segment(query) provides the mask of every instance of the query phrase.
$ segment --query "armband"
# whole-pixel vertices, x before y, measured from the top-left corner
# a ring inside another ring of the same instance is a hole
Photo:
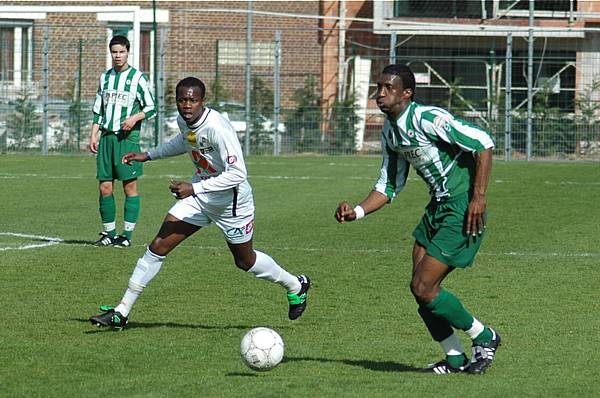
[[[358,220],[364,217],[365,216],[365,212],[361,205],[356,205],[358,206],[354,207],[354,211],[356,215],[355,221],[356,220]]]

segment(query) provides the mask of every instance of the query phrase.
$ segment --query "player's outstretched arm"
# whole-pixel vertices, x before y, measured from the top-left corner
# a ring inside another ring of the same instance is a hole
[[[363,217],[367,214],[377,211],[388,202],[387,196],[376,191],[371,191],[370,193],[359,205],[352,207],[348,202],[344,201],[339,204],[337,208],[334,216],[339,223],[343,223],[347,221],[354,221]]]
[[[142,153],[140,152],[129,152],[124,155],[121,160],[123,164],[126,164],[131,165],[133,161],[141,162],[145,162],[150,159],[149,158],[147,152]]]

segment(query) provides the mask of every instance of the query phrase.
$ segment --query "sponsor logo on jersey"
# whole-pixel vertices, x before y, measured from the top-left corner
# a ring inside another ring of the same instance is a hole
[[[415,134],[414,130],[410,129],[407,132],[408,137],[412,138],[416,135]]]
[[[103,99],[106,104],[114,104],[122,106],[127,106],[129,98],[129,92],[124,92],[113,90],[105,90],[103,94]]]
[[[197,146],[196,138],[196,134],[194,131],[190,131],[186,134],[186,138],[190,145],[195,146]]]
[[[434,126],[438,128],[443,128],[446,132],[450,131],[450,124],[448,118],[444,116],[436,116],[433,121]]]
[[[203,156],[199,150],[195,149],[191,151],[192,162],[196,165],[197,169],[197,173],[201,174],[205,172],[212,174],[218,172],[213,166],[208,159]]]
[[[398,149],[403,155],[405,159],[415,167],[417,167],[429,164],[432,162],[432,156],[428,153],[427,148],[423,147],[402,147]]]
[[[226,157],[226,162],[231,165],[235,163],[237,161],[237,157],[234,155],[230,155]]]
[[[208,146],[206,147],[202,147],[198,148],[201,153],[204,154],[214,151],[214,148],[212,146]]]
[[[251,233],[253,229],[253,221],[255,220],[253,220],[249,222],[249,223],[242,227],[231,228],[226,230],[225,233],[227,237],[231,238],[235,238],[242,237]]]

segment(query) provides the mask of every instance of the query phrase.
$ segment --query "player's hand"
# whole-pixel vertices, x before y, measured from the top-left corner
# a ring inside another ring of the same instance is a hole
[[[148,161],[148,157],[146,153],[130,152],[124,155],[121,160],[122,164],[124,164],[131,165],[133,161],[142,162]]]
[[[181,199],[194,195],[194,192],[192,184],[180,181],[171,180],[169,188],[174,197]]]
[[[130,116],[123,122],[121,126],[121,130],[126,131],[131,131],[137,122],[137,120],[134,116]]]
[[[98,140],[97,136],[92,136],[92,137],[90,140],[89,148],[90,152],[91,152],[95,154],[98,152]]]
[[[476,236],[478,234],[482,234],[485,227],[485,219],[486,199],[484,195],[478,194],[474,194],[474,195],[469,204],[467,216],[466,231],[467,235],[471,234],[472,236]]]
[[[353,207],[347,202],[343,200],[338,206],[334,215],[336,219],[339,223],[343,223],[347,221],[354,221],[356,218],[356,214]]]

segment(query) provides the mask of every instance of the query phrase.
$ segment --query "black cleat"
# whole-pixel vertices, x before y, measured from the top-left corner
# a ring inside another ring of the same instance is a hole
[[[492,335],[492,340],[488,343],[473,345],[472,350],[473,355],[468,370],[469,374],[482,374],[491,366],[495,356],[496,351],[501,342],[500,335],[495,330],[490,328]]]
[[[112,245],[119,248],[123,248],[130,247],[131,245],[131,241],[126,237],[122,235],[117,235],[113,238]]]
[[[100,239],[97,240],[94,244],[94,246],[101,247],[110,246],[114,243],[114,238],[109,236],[106,232],[102,232],[98,235],[100,235]]]
[[[100,309],[104,313],[90,317],[89,319],[92,325],[107,327],[112,327],[118,330],[122,330],[126,326],[128,322],[128,318],[124,316],[119,312],[115,312],[113,307],[109,306],[101,306]]]
[[[299,275],[298,278],[301,284],[301,290],[296,294],[292,294],[288,293],[287,296],[289,304],[289,310],[288,315],[290,320],[294,320],[301,316],[305,309],[307,305],[307,299],[308,297],[307,292],[310,287],[311,281],[307,276],[303,275]]]
[[[465,356],[465,365],[461,366],[457,368],[450,365],[445,359],[433,364],[430,364],[425,368],[419,370],[420,373],[448,374],[455,373],[460,373],[468,371],[469,363]]]

